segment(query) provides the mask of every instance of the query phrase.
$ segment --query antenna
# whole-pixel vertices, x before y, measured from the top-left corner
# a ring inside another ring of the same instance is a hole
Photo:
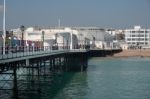
[[[60,19],[58,19],[58,28],[60,28]]]

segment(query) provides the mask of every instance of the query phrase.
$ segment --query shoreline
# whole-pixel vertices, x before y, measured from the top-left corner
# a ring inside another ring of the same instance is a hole
[[[139,49],[137,50],[123,50],[123,51],[119,53],[115,53],[115,54],[111,56],[113,57],[119,57],[117,58],[122,57],[150,57],[150,50],[145,49],[147,50],[141,49],[142,50]]]

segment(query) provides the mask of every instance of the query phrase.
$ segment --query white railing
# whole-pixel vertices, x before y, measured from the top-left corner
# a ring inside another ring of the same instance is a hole
[[[52,48],[52,46],[36,47],[30,47],[24,46],[26,47],[6,47],[5,50],[5,54],[3,54],[3,49],[4,48],[0,47],[0,60],[10,59],[22,57],[31,56],[46,54],[54,53],[65,52],[80,52],[78,51],[82,52],[87,50],[85,49],[80,49],[76,48],[75,50],[75,48],[71,50],[69,48],[71,47],[67,46],[63,46],[65,47],[59,46],[53,46]]]
[[[5,49],[5,53],[3,56],[3,49],[1,46],[0,51],[0,60],[10,59],[22,57],[31,56],[46,54],[49,54],[63,52],[85,52],[89,50],[93,50],[88,48],[87,49],[83,48],[75,48],[71,50],[69,48],[71,47],[67,46],[69,47],[65,47],[59,46],[60,47],[52,46],[54,47],[49,46],[41,47],[29,47],[25,46],[27,47],[6,47]],[[109,50],[107,49],[97,49],[100,50]],[[108,49],[111,50],[117,50],[115,49]]]
[[[6,47],[5,50],[5,54],[3,54],[3,50],[2,49],[4,48],[0,48],[0,60],[9,59],[23,57],[37,55],[39,55],[51,53],[56,53],[64,51],[68,51],[69,50],[66,46],[66,48],[58,49],[58,47],[51,47],[47,46],[45,47],[41,48],[43,47]]]

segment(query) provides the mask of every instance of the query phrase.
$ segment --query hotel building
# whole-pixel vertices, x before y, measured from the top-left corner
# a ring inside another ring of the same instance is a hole
[[[137,47],[140,48],[138,47],[143,48],[149,48],[150,44],[150,29],[143,29],[139,26],[135,26],[134,29],[127,29],[124,31],[125,35],[125,40],[129,47]]]

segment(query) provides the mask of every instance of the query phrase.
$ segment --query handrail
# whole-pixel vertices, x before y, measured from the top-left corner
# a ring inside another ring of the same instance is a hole
[[[0,49],[0,61],[3,60],[17,58],[29,56],[38,55],[51,53],[66,52],[86,52],[90,50],[95,50],[93,49],[71,49],[73,50],[67,49],[70,47],[65,47],[59,46],[55,47],[57,46],[50,47],[52,46],[38,47],[26,47],[28,46],[23,47],[19,46],[19,47],[17,46],[15,47],[6,47],[5,50],[5,55],[2,54],[2,52],[3,48],[1,46]],[[114,50],[112,49],[98,49],[101,50]]]
[[[20,47],[6,47],[5,50],[6,48],[4,56],[2,53],[3,53],[2,50],[3,49],[1,46],[0,51],[0,60],[2,60],[16,58],[28,56],[37,55],[49,53],[54,53],[60,51],[58,52],[63,51],[69,50],[67,49],[62,48],[64,49],[59,49],[58,51],[58,48],[48,46],[44,47],[30,47],[24,46],[26,47],[22,47],[18,46]]]

